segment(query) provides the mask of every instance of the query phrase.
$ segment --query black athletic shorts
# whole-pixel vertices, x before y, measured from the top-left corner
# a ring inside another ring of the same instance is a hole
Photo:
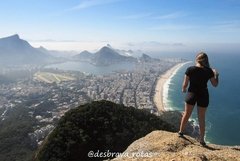
[[[194,105],[197,103],[197,106],[203,107],[207,107],[209,104],[209,95],[208,90],[202,90],[204,91],[194,92],[190,92],[188,91],[185,98],[185,101],[187,104]]]

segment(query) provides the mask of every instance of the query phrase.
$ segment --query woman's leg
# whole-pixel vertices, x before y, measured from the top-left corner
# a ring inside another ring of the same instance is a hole
[[[182,118],[179,132],[183,132],[188,121],[189,117],[190,117],[194,107],[194,105],[192,105],[185,103],[185,110]]]
[[[205,129],[205,115],[207,108],[205,107],[198,107],[198,118],[200,130],[200,142],[203,142],[204,144]]]

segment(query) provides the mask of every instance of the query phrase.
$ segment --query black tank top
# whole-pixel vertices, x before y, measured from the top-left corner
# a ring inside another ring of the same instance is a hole
[[[198,92],[207,90],[207,83],[210,78],[214,77],[214,74],[211,68],[204,67],[190,66],[192,67],[188,67],[185,73],[189,78],[190,82],[190,85],[188,89],[189,92]]]

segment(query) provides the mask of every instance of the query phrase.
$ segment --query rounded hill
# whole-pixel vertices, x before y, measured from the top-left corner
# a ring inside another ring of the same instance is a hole
[[[58,161],[103,160],[109,157],[101,157],[91,158],[87,156],[90,151],[97,152],[122,152],[134,141],[155,130],[159,130],[176,131],[176,129],[160,118],[152,114],[147,111],[135,109],[135,108],[113,103],[108,101],[96,101],[78,107],[69,111],[63,116],[54,130],[47,138],[38,150],[34,159],[36,161]]]

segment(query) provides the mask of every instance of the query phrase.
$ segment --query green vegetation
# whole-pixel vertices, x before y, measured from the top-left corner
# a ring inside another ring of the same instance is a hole
[[[83,105],[69,111],[63,116],[54,130],[48,137],[39,149],[34,158],[35,161],[73,161],[102,160],[108,158],[89,158],[87,154],[91,150],[96,152],[98,151],[104,152],[108,150],[111,152],[122,152],[134,141],[144,136],[150,132],[158,129],[170,131],[177,131],[171,125],[162,120],[158,117],[144,110],[138,110],[132,107],[125,107],[125,106],[106,101],[99,101]]]
[[[9,107],[4,120],[0,120],[0,161],[28,161],[32,160],[32,157],[37,148],[37,142],[30,137],[29,134],[34,132],[36,126],[45,126],[47,123],[40,123],[36,121],[35,117],[32,117],[30,113],[34,116],[40,114],[46,117],[48,113],[45,111],[48,109],[52,109],[56,106],[50,101],[46,101],[40,105],[38,109],[33,109],[27,108],[36,100],[30,100],[21,104],[10,109]],[[0,111],[1,115],[6,108],[1,108]]]
[[[3,161],[26,161],[31,160],[33,153],[37,146],[36,143],[34,146],[30,138],[27,133],[33,132],[33,127],[35,123],[35,119],[34,119],[28,115],[29,109],[23,107],[14,107],[16,108],[9,109],[8,113],[9,113],[8,117],[4,120],[0,122],[0,160]]]

